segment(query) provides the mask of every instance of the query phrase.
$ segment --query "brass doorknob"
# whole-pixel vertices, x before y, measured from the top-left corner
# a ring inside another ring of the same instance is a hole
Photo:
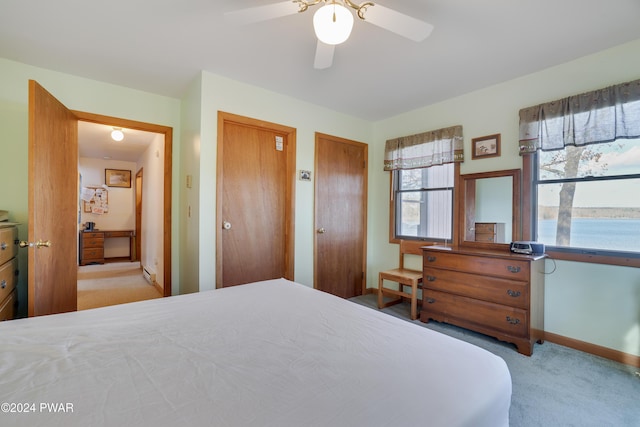
[[[41,247],[49,247],[53,244],[49,241],[42,241],[41,239],[36,242],[32,242],[22,241],[19,242],[19,246],[20,248],[29,247],[35,247],[39,249]]]
[[[326,230],[324,229],[326,228],[319,228],[318,230],[317,228],[317,233],[320,234],[324,234]]]

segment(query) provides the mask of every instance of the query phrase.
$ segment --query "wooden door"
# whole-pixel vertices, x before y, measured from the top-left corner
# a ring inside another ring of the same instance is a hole
[[[317,133],[315,145],[315,213],[314,288],[345,298],[363,294],[366,283],[367,170],[368,148],[366,144]]]
[[[225,287],[257,281],[284,277],[293,280],[293,187],[295,172],[295,129],[224,113],[219,113],[217,214],[217,260],[216,287]]]
[[[29,213],[28,236],[33,246],[29,247],[28,264],[28,315],[35,316],[72,311],[77,310],[77,252],[78,230],[77,222],[78,208],[77,183],[78,173],[77,120],[75,115],[36,82],[29,80],[29,180],[28,187]],[[38,246],[38,242],[50,242],[50,247]]]
[[[143,170],[142,168],[136,173],[135,186],[135,195],[136,199],[135,206],[136,206],[135,213],[135,257],[135,261],[141,261],[142,226],[142,222],[143,178]]]

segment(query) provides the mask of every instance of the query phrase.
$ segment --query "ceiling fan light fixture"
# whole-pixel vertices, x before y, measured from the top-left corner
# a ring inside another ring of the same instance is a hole
[[[318,39],[322,42],[329,45],[337,45],[346,41],[349,37],[353,27],[354,21],[353,15],[347,8],[340,4],[333,2],[323,6],[316,11],[314,15],[313,22],[315,32]]]
[[[111,133],[111,138],[115,141],[121,141],[124,139],[124,135],[121,129],[122,128],[116,128],[114,127]]]

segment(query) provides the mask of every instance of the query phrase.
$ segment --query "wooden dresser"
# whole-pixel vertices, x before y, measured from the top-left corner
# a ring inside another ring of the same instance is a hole
[[[16,225],[5,226],[0,223],[0,321],[9,320],[13,319],[15,316],[17,300],[16,292],[17,278],[19,273],[17,255],[19,241],[18,240],[18,231]]]
[[[514,343],[520,353],[531,356],[534,342],[543,343],[544,323],[544,255],[536,256],[519,255],[504,251],[477,250],[473,249],[432,246],[423,248],[423,301],[420,319],[425,323],[431,319],[456,325],[498,338],[504,341]]]

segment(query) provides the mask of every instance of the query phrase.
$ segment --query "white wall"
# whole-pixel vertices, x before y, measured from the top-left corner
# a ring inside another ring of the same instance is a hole
[[[108,212],[102,214],[86,213],[82,208],[79,229],[84,229],[84,224],[89,221],[95,222],[95,228],[106,230],[135,230],[135,212],[134,183],[130,188],[107,187],[108,201]],[[105,185],[105,169],[116,169],[132,171],[132,180],[135,174],[136,163],[132,162],[81,157],[78,165],[83,187],[91,186],[95,187]],[[129,238],[114,238],[104,240],[104,257],[124,257],[129,256]]]
[[[523,167],[518,151],[518,113],[521,108],[640,78],[640,39],[605,51],[519,78],[375,123],[374,128],[372,175],[370,183],[372,208],[369,212],[373,230],[383,230],[371,236],[370,245],[369,285],[380,270],[392,267],[397,256],[397,245],[389,245],[387,236],[389,174],[382,171],[384,143],[386,139],[459,124],[463,126],[466,160],[461,166],[461,174]],[[557,262],[557,269],[546,277],[545,310],[545,331],[640,356],[640,269],[614,266],[568,262]],[[501,133],[501,157],[471,160],[471,138]],[[548,260],[546,268],[549,273],[555,268]]]
[[[135,176],[141,168],[143,172],[142,189],[143,198],[142,203],[142,228],[140,237],[142,244],[140,258],[141,266],[150,268],[150,270],[156,273],[156,281],[159,286],[164,286],[163,272],[164,268],[163,246],[164,208],[164,135],[158,133],[139,159],[132,175],[134,183],[131,187],[135,187]],[[132,210],[135,214],[135,205]]]

